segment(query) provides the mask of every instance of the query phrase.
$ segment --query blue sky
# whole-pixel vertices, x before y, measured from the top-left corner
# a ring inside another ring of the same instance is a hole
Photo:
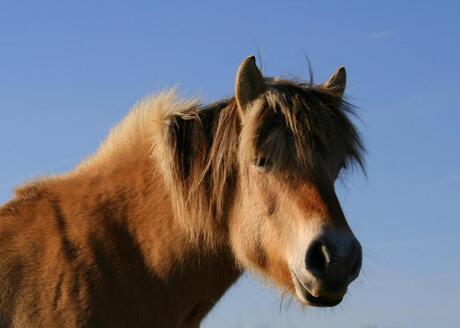
[[[287,298],[281,306],[279,292],[250,275],[242,279],[224,298],[206,320],[204,327],[460,327],[458,314],[460,289],[460,220],[458,208],[460,200],[460,24],[458,20],[460,5],[457,1],[391,1],[168,1],[82,1],[65,3],[61,1],[0,1],[0,202],[8,200],[13,187],[33,177],[68,171],[97,147],[112,126],[122,118],[136,101],[149,94],[177,84],[183,96],[200,96],[206,102],[231,95],[236,67],[246,55],[261,53],[265,74],[307,77],[306,52],[311,59],[317,82],[323,81],[340,65],[346,66],[349,74],[348,98],[359,107],[359,125],[368,150],[368,179],[357,172],[348,175],[337,186],[348,220],[365,248],[364,274],[352,287],[344,303],[334,310],[302,309]]]

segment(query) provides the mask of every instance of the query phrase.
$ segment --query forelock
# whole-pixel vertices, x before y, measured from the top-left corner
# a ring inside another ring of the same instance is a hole
[[[322,161],[342,161],[351,164],[356,163],[363,168],[363,146],[358,132],[350,118],[353,113],[353,106],[341,98],[336,96],[325,88],[307,83],[282,80],[278,79],[269,79],[268,83],[269,87],[260,100],[256,102],[247,125],[247,138],[249,138],[248,155],[254,157],[263,156],[269,159],[274,169],[286,171],[295,171],[313,174],[320,168]]]

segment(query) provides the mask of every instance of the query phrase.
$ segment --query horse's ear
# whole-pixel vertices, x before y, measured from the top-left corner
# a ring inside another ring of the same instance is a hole
[[[250,56],[243,61],[240,65],[237,73],[235,85],[235,96],[240,114],[243,114],[246,108],[249,104],[260,96],[266,89],[266,85],[263,77],[260,71],[256,65],[254,56]]]
[[[342,97],[344,93],[346,86],[346,71],[344,67],[340,67],[329,79],[328,81],[323,84],[323,87],[330,89],[331,92],[340,97]]]

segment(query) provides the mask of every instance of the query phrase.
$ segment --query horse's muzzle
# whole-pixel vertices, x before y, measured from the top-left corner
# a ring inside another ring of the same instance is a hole
[[[307,249],[304,259],[303,267],[293,271],[293,278],[297,294],[301,300],[308,304],[315,306],[324,306],[328,307],[337,305],[341,302],[347,290],[349,284],[357,278],[361,269],[362,263],[362,251],[361,246],[352,233],[343,233],[331,231],[323,234],[312,241]]]

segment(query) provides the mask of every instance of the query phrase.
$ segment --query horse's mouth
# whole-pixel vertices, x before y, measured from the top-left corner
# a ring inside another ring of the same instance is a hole
[[[292,272],[295,288],[298,296],[301,301],[311,306],[320,307],[333,307],[339,305],[343,299],[343,296],[335,299],[332,299],[320,296],[314,296],[308,289],[301,281],[293,270],[293,274]]]

